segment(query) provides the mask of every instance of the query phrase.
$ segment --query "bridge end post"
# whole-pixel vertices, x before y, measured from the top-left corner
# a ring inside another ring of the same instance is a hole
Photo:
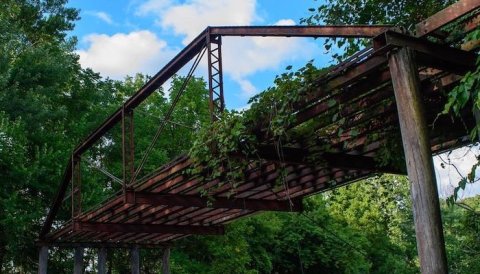
[[[444,273],[448,272],[443,230],[440,212],[440,207],[427,124],[424,112],[417,66],[413,49],[404,47],[390,53],[388,60],[397,108],[408,175],[410,182],[418,254],[422,273]]]

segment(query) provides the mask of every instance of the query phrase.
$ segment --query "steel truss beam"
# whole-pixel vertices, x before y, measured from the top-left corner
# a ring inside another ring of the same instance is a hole
[[[416,35],[418,37],[427,35],[433,32],[455,20],[468,13],[480,7],[480,0],[460,0],[437,13],[416,25]]]
[[[174,234],[186,234],[209,235],[220,235],[224,234],[224,227],[216,225],[214,226],[186,225],[174,225],[152,224],[126,223],[106,223],[73,221],[73,231],[94,232],[103,232],[114,233],[118,232],[123,233],[151,233]]]
[[[143,249],[151,249],[156,248],[154,249],[162,248],[171,247],[167,242],[156,244],[134,243],[128,243],[106,242],[65,242],[59,241],[57,242],[41,241],[36,242],[36,246],[60,247],[65,248],[74,248],[78,247],[89,248],[123,248],[128,249],[135,245]]]
[[[389,166],[379,167],[378,164],[373,157],[367,156],[342,153],[337,153],[323,152],[320,156],[320,161],[324,160],[328,167],[351,170],[360,170],[385,173],[400,174],[405,174],[405,172]],[[312,165],[312,161],[307,159],[310,153],[307,149],[288,147],[282,147],[281,150],[282,157],[279,156],[278,149],[272,145],[261,145],[257,150],[256,156],[268,161],[278,162],[290,164],[307,165]],[[236,154],[235,157],[247,157],[244,155]]]
[[[372,38],[392,27],[392,25],[337,25],[335,26],[247,26],[211,27],[209,32],[213,35],[228,36],[257,36],[280,37],[312,37],[316,38],[321,37],[357,38]]]
[[[209,77],[208,81],[209,87],[209,105],[211,117],[211,120],[214,121],[218,119],[225,108],[223,85],[222,55],[221,49],[222,41],[221,36],[208,35],[207,39],[208,63],[208,71]]]
[[[440,69],[447,71],[463,74],[476,68],[475,64],[477,56],[475,53],[466,51],[448,46],[431,42],[425,39],[410,36],[392,31],[386,31],[374,39],[374,48],[378,53],[387,52],[396,47],[408,47],[414,49],[417,53],[417,58],[419,62],[425,65]]]
[[[297,199],[290,201],[286,200],[282,201],[274,200],[234,198],[214,197],[210,198],[190,195],[168,194],[129,191],[126,195],[126,202],[130,204],[146,204],[155,206],[157,205],[180,206],[188,207],[211,208],[242,209],[256,211],[275,211],[298,212],[303,210],[302,201]]]

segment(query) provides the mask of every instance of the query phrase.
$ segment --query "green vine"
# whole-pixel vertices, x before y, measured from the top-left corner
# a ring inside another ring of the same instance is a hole
[[[446,115],[451,114],[457,117],[461,117],[463,111],[471,102],[471,110],[474,115],[479,115],[480,107],[480,57],[478,57],[476,64],[477,65],[475,70],[467,73],[460,81],[460,83],[448,93],[448,99],[443,111],[439,115]],[[477,168],[480,164],[480,159],[477,159],[477,163],[473,165],[468,175],[460,180],[457,187],[455,187],[454,192],[446,201],[452,206],[456,201],[458,197],[458,193],[460,190],[464,190],[467,184],[475,183],[475,176]],[[478,29],[471,33],[466,37],[465,42],[478,42],[480,39],[480,30]],[[480,127],[478,122],[470,132],[470,137],[472,141],[479,137],[479,133]]]
[[[289,71],[293,68],[289,65],[286,72],[276,77],[274,85],[262,93],[251,98],[249,102],[251,105],[249,109],[241,112],[233,111],[225,111],[219,120],[200,131],[199,137],[190,150],[189,154],[193,162],[193,167],[189,170],[190,174],[198,176],[206,181],[219,180],[215,187],[203,190],[203,194],[209,196],[211,192],[228,183],[233,193],[239,182],[245,179],[245,170],[260,159],[256,158],[257,148],[263,141],[272,140],[277,143],[287,142],[290,138],[287,132],[295,118],[294,113],[294,107],[306,92],[317,77],[320,71],[314,67],[312,61],[295,72]]]

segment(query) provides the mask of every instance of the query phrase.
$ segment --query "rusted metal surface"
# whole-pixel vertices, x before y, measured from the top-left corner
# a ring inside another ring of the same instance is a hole
[[[123,192],[125,193],[127,189],[130,185],[135,172],[134,159],[134,117],[133,110],[126,110],[124,107],[122,110],[122,150],[123,172]]]
[[[164,194],[158,193],[129,191],[126,195],[126,203],[131,204],[144,204],[154,206],[158,205],[161,206],[172,206],[181,205],[187,207],[210,208],[242,209],[260,211],[264,210],[267,211],[302,211],[302,206],[301,201],[287,201],[244,199],[243,198],[237,199],[233,198],[231,199],[219,197],[209,200],[208,197],[202,197],[195,195]]]
[[[425,39],[417,38],[391,31],[387,31],[375,38],[375,44],[378,51],[382,51],[389,50],[393,47],[408,47],[414,49],[419,55],[419,62],[424,65],[449,71],[463,74],[471,70],[475,69],[476,64],[477,54],[445,45],[436,44]]]
[[[191,159],[183,156],[160,168],[147,177],[132,183],[125,196],[119,195],[103,203],[99,207],[80,214],[74,222],[68,222],[52,233],[48,233],[54,216],[58,210],[71,177],[71,165],[67,170],[57,198],[47,218],[41,234],[44,243],[76,243],[161,245],[188,235],[218,232],[215,227],[262,210],[296,211],[301,209],[301,199],[306,196],[354,182],[381,172],[399,172],[398,167],[377,165],[374,157],[385,145],[387,136],[400,133],[387,62],[387,53],[400,47],[411,47],[428,58],[421,59],[421,83],[427,112],[427,122],[431,127],[444,101],[442,90],[447,91],[456,85],[459,79],[455,74],[470,66],[474,55],[466,52],[401,34],[389,32],[377,36],[387,29],[383,26],[369,27],[365,26],[295,27],[212,27],[207,29],[127,102],[91,135],[76,150],[77,156],[84,152],[115,124],[123,120],[124,127],[123,134],[125,145],[130,144],[128,131],[122,111],[131,111],[176,71],[207,46],[209,58],[209,86],[213,103],[215,98],[223,98],[221,70],[221,36],[364,37],[375,38],[375,47],[359,52],[318,79],[294,105],[294,121],[290,126],[290,130],[309,121],[314,132],[303,135],[278,148],[265,130],[259,127],[259,139],[264,144],[258,151],[260,157],[251,161],[248,169],[244,171],[244,179],[235,186],[224,182],[221,178],[193,175],[186,172],[192,165]],[[463,126],[473,127],[475,120],[469,116],[464,116],[461,128],[455,127],[453,122],[448,119],[437,119],[430,136],[433,154],[465,143],[467,133]],[[342,117],[345,121],[341,127],[335,126],[334,117]],[[320,161],[307,160],[306,154],[318,154]],[[328,152],[321,150],[326,143],[330,146]],[[219,167],[221,173],[229,172],[225,167]],[[282,157],[277,157],[279,148],[284,153]],[[205,192],[209,194],[209,199],[201,196]],[[202,229],[213,226],[213,230],[207,231]],[[130,171],[125,160],[126,171]],[[146,227],[154,224],[155,229]],[[223,102],[217,108],[225,107]]]
[[[416,36],[421,37],[429,34],[448,24],[462,16],[480,7],[480,0],[461,0],[419,23],[416,26]]]
[[[73,225],[73,229],[79,231],[105,232],[112,233],[118,232],[123,233],[156,233],[187,234],[212,235],[219,235],[224,234],[224,230],[223,226],[203,226],[197,225],[188,226],[153,224],[124,223],[123,223],[85,222],[75,221]]]
[[[328,37],[351,38],[371,38],[392,27],[391,25],[382,25],[378,26],[366,25],[339,25],[337,26],[252,26],[215,27],[210,27],[210,33],[213,35],[230,36],[253,36],[284,37]]]
[[[209,33],[207,40],[208,73],[209,97],[209,105],[212,122],[213,121],[217,120],[225,108],[223,85],[222,53],[221,49],[222,45],[222,40],[221,36],[217,35],[212,35]]]

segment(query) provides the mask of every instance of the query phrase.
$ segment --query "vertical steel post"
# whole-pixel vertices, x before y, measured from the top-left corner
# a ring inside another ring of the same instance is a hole
[[[135,172],[134,159],[134,119],[133,110],[128,110],[123,107],[122,110],[122,144],[123,166],[123,191],[125,195],[129,186],[134,182],[130,182],[133,178]]]
[[[39,250],[39,259],[38,274],[47,274],[48,258],[48,246],[41,246]]]
[[[164,250],[164,252],[162,258],[162,274],[170,274],[170,248],[168,247],[167,246]]]
[[[389,57],[389,65],[396,102],[408,175],[411,185],[411,190],[417,245],[420,262],[421,272],[425,274],[442,274],[448,271],[440,209],[437,187],[433,164],[429,135],[422,102],[418,70],[415,59],[415,52],[408,48],[402,48],[395,52],[391,53]]]
[[[209,95],[209,105],[211,116],[212,122],[218,119],[223,111],[225,107],[223,87],[223,75],[222,62],[221,45],[222,43],[221,36],[213,36],[209,34],[207,37],[208,73]]]
[[[98,274],[106,274],[106,269],[107,253],[107,249],[103,247],[98,249],[98,267],[97,265],[98,270]]]
[[[81,194],[81,160],[80,156],[74,155],[72,155],[72,170],[71,189],[72,193],[71,197],[72,207],[71,205],[72,213],[72,219],[74,219],[79,215],[81,214],[82,199]]]
[[[139,250],[138,246],[135,246],[131,248],[131,273],[134,274],[140,274],[140,263]]]
[[[74,253],[74,274],[83,274],[83,264],[84,248],[82,247],[76,247]]]

